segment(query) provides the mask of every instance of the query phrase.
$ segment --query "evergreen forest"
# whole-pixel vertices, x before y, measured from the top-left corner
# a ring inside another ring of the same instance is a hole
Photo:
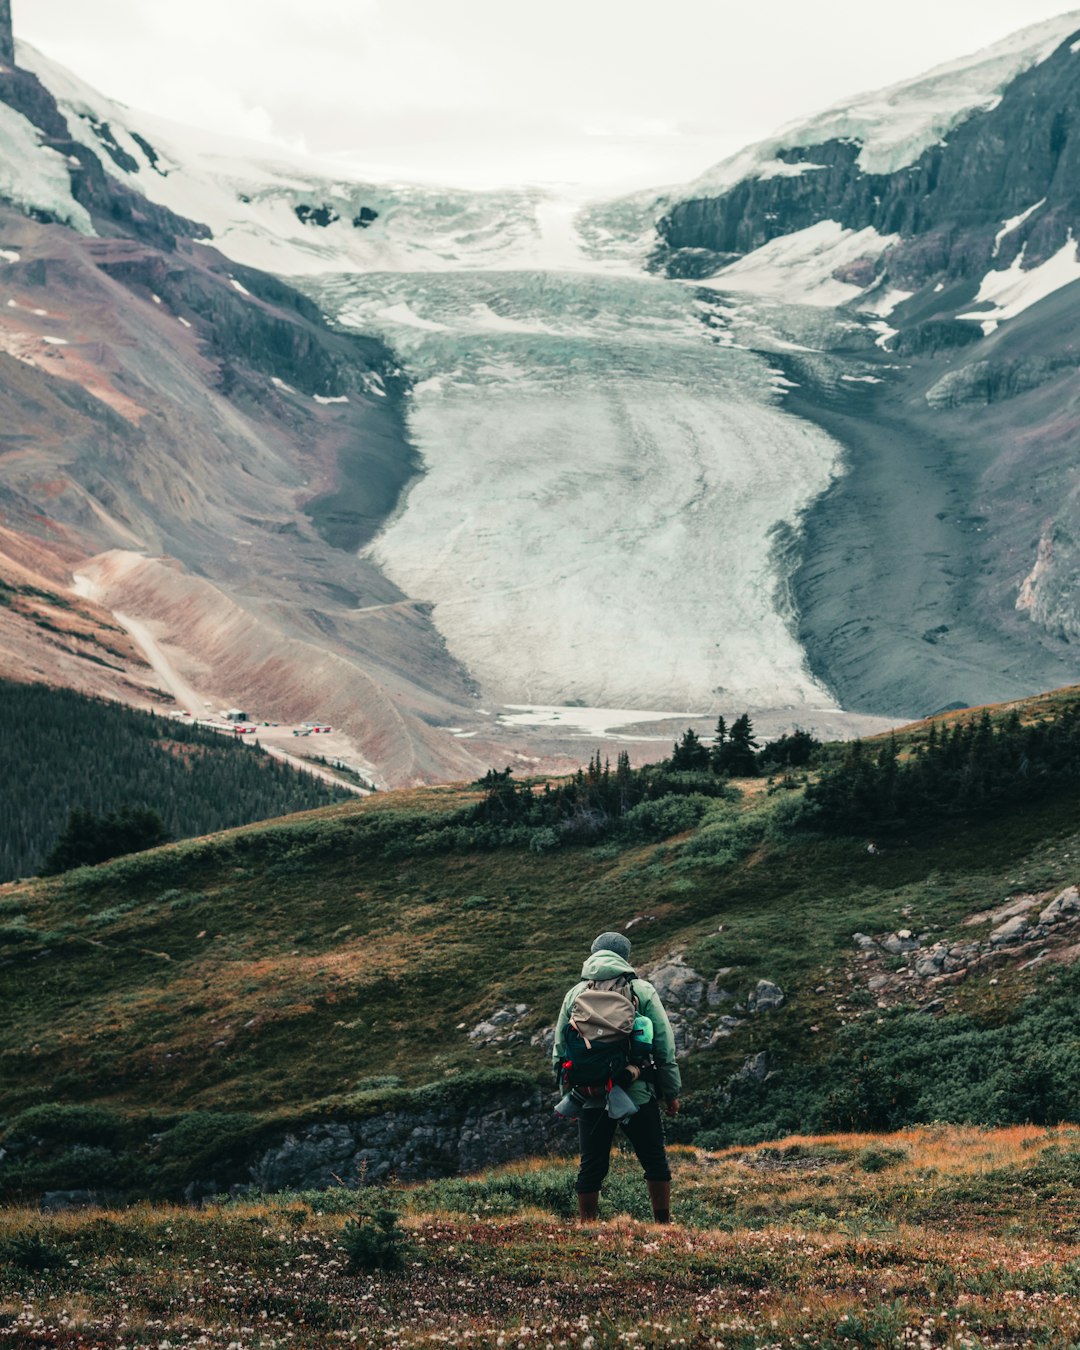
[[[156,813],[167,837],[180,838],[199,835],[348,799],[352,794],[272,758],[264,750],[206,729],[46,685],[0,682],[0,881],[37,874],[76,813],[101,817],[143,811]]]

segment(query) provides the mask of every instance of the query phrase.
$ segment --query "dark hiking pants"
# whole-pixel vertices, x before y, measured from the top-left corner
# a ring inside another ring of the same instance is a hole
[[[645,1179],[652,1181],[669,1181],[671,1177],[666,1152],[659,1102],[653,1098],[636,1113],[620,1122],[611,1119],[604,1109],[584,1109],[579,1118],[579,1129],[581,1156],[580,1168],[575,1188],[577,1194],[591,1194],[599,1191],[609,1169],[611,1148],[617,1126],[621,1124],[643,1168]]]

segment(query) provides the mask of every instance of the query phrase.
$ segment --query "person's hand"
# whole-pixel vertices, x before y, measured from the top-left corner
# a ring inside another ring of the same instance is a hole
[[[670,1117],[674,1117],[678,1115],[680,1107],[680,1103],[678,1098],[670,1098],[665,1103],[665,1113]]]

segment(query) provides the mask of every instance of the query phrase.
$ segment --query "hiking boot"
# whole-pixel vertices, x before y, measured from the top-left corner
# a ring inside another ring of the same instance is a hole
[[[666,1224],[671,1222],[670,1213],[671,1181],[658,1181],[646,1180],[654,1217],[654,1222]]]
[[[598,1218],[599,1192],[583,1194],[578,1192],[579,1223],[597,1222]]]

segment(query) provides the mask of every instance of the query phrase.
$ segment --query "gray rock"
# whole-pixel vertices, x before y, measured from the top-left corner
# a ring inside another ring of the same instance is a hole
[[[715,1007],[724,1003],[734,1001],[735,996],[725,988],[719,985],[719,976],[711,981],[706,990],[706,1002],[711,1007]]]
[[[768,1053],[763,1051],[748,1057],[740,1068],[733,1076],[738,1079],[747,1080],[763,1081],[768,1073]]]
[[[876,949],[878,945],[876,941],[868,935],[858,932],[853,935],[853,940],[857,946],[864,950],[870,951]]]
[[[1027,918],[1022,915],[1017,915],[990,933],[989,942],[995,946],[1009,945],[1020,941],[1028,931],[1029,925]]]
[[[554,1043],[555,1025],[552,1024],[535,1032],[530,1039],[530,1045],[543,1050],[545,1054],[550,1055],[553,1049]]]
[[[763,979],[758,981],[756,985],[747,998],[746,1003],[747,1011],[753,1014],[773,1009],[782,1005],[785,1000],[785,993],[778,985],[771,981]]]
[[[681,953],[666,958],[649,972],[646,977],[656,990],[665,1006],[685,1004],[699,1005],[705,995],[706,983],[704,977],[688,965]]]
[[[549,1108],[539,1087],[438,1110],[385,1113],[359,1121],[317,1122],[290,1133],[255,1160],[250,1169],[250,1181],[263,1193],[288,1189],[327,1189],[339,1186],[355,1187],[363,1181],[380,1182],[393,1175],[406,1182],[479,1170],[573,1141]]]
[[[947,959],[944,952],[932,950],[919,957],[914,966],[916,975],[923,979],[932,977],[941,973],[944,968]]]
[[[904,929],[899,932],[889,934],[881,941],[880,945],[888,954],[899,955],[918,949],[920,945],[918,939],[913,936],[909,930]]]
[[[1039,917],[1039,924],[1044,925],[1051,925],[1080,914],[1080,890],[1075,886],[1070,886],[1064,890],[1044,908]]]
[[[526,1003],[507,1006],[497,1010],[468,1031],[469,1039],[481,1045],[496,1045],[519,1039],[516,1033],[518,1024],[528,1017],[530,1011]]]

